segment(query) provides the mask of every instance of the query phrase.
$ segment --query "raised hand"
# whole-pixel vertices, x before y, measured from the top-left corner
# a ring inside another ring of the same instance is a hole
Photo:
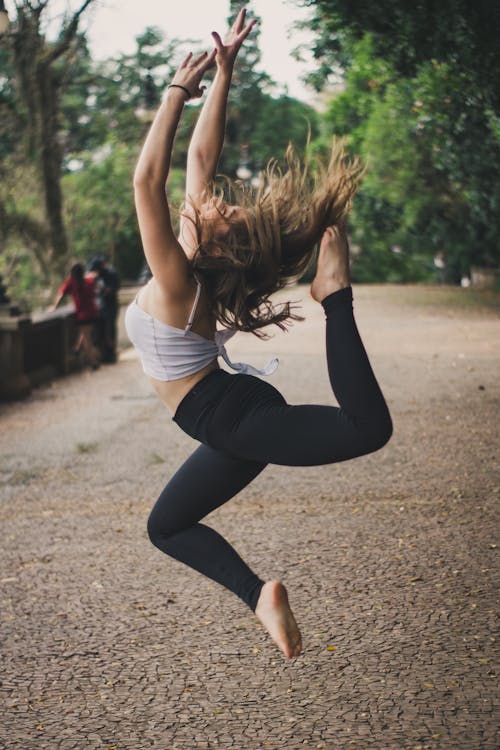
[[[217,67],[223,70],[231,70],[241,45],[257,22],[257,19],[252,19],[245,25],[246,10],[242,8],[232,26],[227,33],[223,42],[220,36],[217,32],[211,32],[216,46],[216,61]]]
[[[213,66],[217,50],[212,50],[210,53],[204,52],[193,58],[192,53],[189,53],[180,66],[172,79],[170,86],[179,87],[188,92],[190,98],[198,98],[202,96],[206,86],[201,86],[201,81],[206,71]]]

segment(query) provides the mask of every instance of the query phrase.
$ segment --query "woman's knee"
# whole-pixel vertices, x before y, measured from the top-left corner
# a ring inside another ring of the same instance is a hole
[[[175,529],[169,524],[153,509],[151,512],[147,522],[147,532],[150,540],[153,545],[161,549],[169,538],[175,533]]]
[[[388,409],[384,414],[378,416],[369,432],[370,450],[371,452],[379,450],[388,443],[393,433],[393,423]]]
[[[159,534],[159,528],[157,523],[153,511],[149,517],[147,521],[147,530],[148,536],[151,542],[154,546],[158,546]]]

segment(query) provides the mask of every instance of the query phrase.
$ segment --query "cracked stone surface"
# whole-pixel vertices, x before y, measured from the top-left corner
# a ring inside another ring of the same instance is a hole
[[[151,547],[146,532],[147,515],[162,486],[196,444],[180,431],[157,400],[132,351],[123,351],[118,365],[62,379],[36,391],[27,401],[0,406],[1,627],[0,702],[0,748],[7,750],[213,750],[323,749],[488,750],[498,747],[495,716],[497,507],[500,489],[498,446],[500,323],[494,308],[463,305],[464,290],[357,286],[355,308],[359,326],[394,417],[393,441],[379,453],[330,467],[302,468],[269,467],[245,491],[209,518],[263,578],[279,577],[285,582],[306,644],[300,659],[286,662],[249,611],[231,594]],[[272,381],[293,402],[332,403],[324,357],[322,312],[301,286],[288,293],[293,299],[302,298],[307,321],[265,343],[243,334],[230,341],[229,353],[260,365],[273,353],[282,361]]]

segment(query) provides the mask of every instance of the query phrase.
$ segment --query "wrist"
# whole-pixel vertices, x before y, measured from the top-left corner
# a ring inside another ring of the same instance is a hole
[[[172,83],[168,85],[164,95],[164,97],[172,98],[177,100],[181,100],[185,103],[191,98],[191,94],[188,88],[184,85],[175,83]]]
[[[233,73],[234,63],[229,63],[224,66],[218,67],[216,75],[223,79],[231,81]]]

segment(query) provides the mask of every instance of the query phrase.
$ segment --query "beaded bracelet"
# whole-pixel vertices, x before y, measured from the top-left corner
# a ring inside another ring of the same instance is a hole
[[[191,98],[191,94],[189,90],[184,86],[179,84],[170,84],[166,87],[168,88],[172,88],[174,87],[182,89],[187,95],[187,97],[186,101],[187,101]]]

